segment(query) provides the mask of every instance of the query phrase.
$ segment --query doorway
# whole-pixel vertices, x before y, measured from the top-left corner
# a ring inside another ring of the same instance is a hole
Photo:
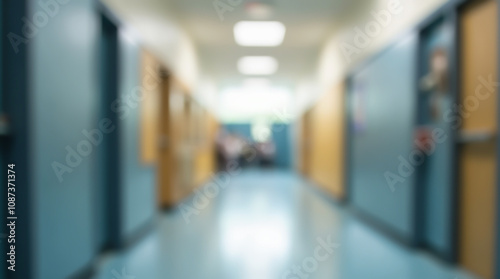
[[[99,49],[100,60],[99,71],[100,82],[98,122],[109,121],[115,126],[115,130],[112,132],[103,136],[100,147],[96,151],[96,162],[94,171],[96,176],[96,186],[95,197],[96,201],[95,218],[97,223],[95,227],[96,243],[98,250],[113,249],[120,248],[122,242],[120,230],[121,226],[120,219],[121,199],[119,167],[120,158],[119,153],[119,148],[118,115],[112,111],[111,104],[118,99],[118,27],[106,13],[101,13],[101,37]]]

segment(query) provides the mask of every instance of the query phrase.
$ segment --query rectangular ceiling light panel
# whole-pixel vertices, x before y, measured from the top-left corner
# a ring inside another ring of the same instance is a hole
[[[285,26],[281,22],[273,21],[239,21],[234,27],[234,35],[236,43],[242,46],[269,47],[273,47],[278,46],[282,44],[285,36],[286,30]]]

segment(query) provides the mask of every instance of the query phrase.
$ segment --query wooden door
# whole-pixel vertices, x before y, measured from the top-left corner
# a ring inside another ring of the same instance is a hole
[[[161,76],[162,80],[161,84],[160,105],[160,118],[159,125],[158,148],[158,202],[161,208],[173,206],[172,202],[174,193],[172,187],[174,176],[173,178],[174,173],[171,167],[173,164],[173,157],[171,145],[172,143],[171,137],[170,104],[170,78],[166,72],[164,71]]]
[[[312,109],[309,121],[310,125],[309,131],[315,136],[308,139],[309,145],[309,152],[308,156],[309,166],[309,177],[327,192],[331,193],[337,200],[342,200],[344,196],[344,187],[343,183],[344,169],[344,109],[343,111],[344,103],[343,97],[344,87],[342,82],[337,85],[331,91],[324,95],[320,101]]]
[[[494,139],[497,132],[497,87],[493,84],[488,85],[488,80],[497,81],[497,31],[497,2],[493,0],[475,2],[464,9],[460,17],[461,39],[460,45],[461,71],[461,104],[463,108],[461,133],[463,141],[460,152],[459,167],[459,179],[461,186],[459,209],[460,222],[459,245],[460,253],[459,258],[462,265],[477,274],[485,278],[493,278],[495,253],[494,254],[495,240],[496,168],[496,144]]]
[[[141,138],[140,142],[141,150],[141,158],[142,164],[155,166],[158,162],[158,158],[159,154],[158,149],[158,143],[160,123],[161,118],[160,113],[161,97],[165,88],[163,88],[164,79],[161,75],[161,67],[159,62],[151,53],[144,51],[142,58],[142,72],[141,77],[142,85],[142,89],[144,96],[140,103],[141,115],[141,123],[140,127],[141,131]]]

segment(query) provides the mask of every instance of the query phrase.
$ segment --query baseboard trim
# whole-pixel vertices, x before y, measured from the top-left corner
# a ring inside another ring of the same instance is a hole
[[[377,231],[402,245],[406,246],[410,248],[418,248],[418,245],[415,239],[406,237],[389,225],[366,212],[354,206],[349,206],[349,210],[353,215],[373,228]]]
[[[124,250],[129,248],[135,245],[147,235],[152,232],[155,227],[156,213],[152,218],[143,225],[137,229],[127,237],[124,237],[124,239],[120,250]]]
[[[306,181],[308,186],[308,187],[321,196],[338,206],[345,206],[347,203],[347,199],[344,197],[340,198],[336,197],[333,193],[326,190],[327,187],[318,183],[309,177],[301,174],[302,179]]]

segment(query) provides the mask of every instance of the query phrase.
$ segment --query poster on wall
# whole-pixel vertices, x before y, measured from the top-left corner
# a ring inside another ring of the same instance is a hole
[[[424,119],[428,119],[433,123],[441,122],[445,111],[450,109],[450,98],[448,93],[449,87],[448,71],[449,67],[448,58],[448,52],[446,48],[438,45],[433,47],[429,56],[427,73],[420,79],[419,85],[422,93],[428,95],[427,102],[428,109],[426,110],[430,114]]]

